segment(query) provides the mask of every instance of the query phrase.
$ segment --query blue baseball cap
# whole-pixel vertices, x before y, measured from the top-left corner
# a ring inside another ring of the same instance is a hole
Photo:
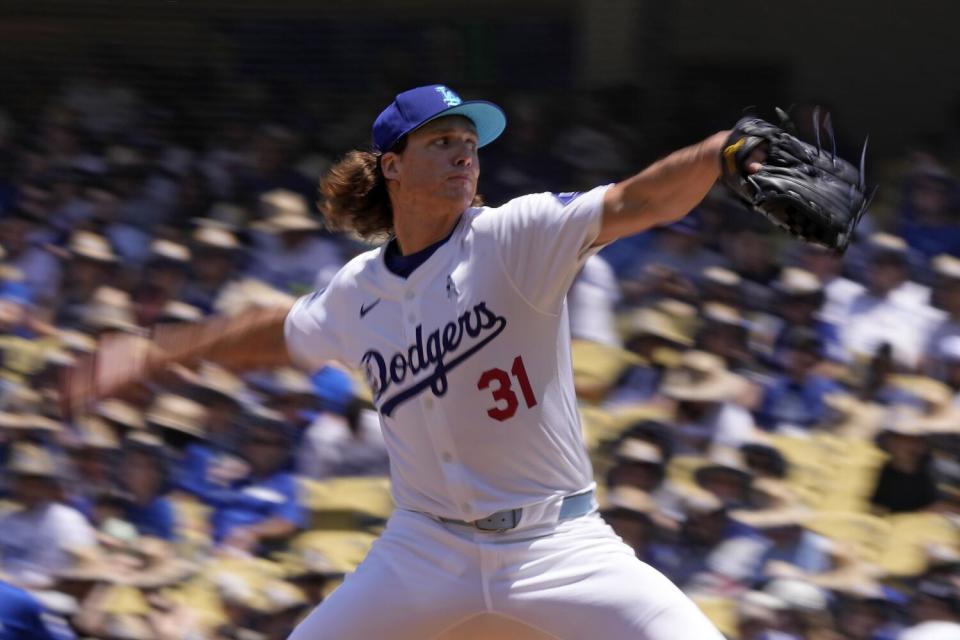
[[[355,396],[355,388],[353,379],[349,374],[338,368],[324,366],[310,377],[316,394],[321,400],[324,409],[341,414],[345,413],[348,405]]]
[[[372,131],[374,152],[382,153],[388,151],[404,136],[436,118],[454,115],[461,115],[471,120],[475,125],[478,137],[478,147],[482,147],[496,139],[506,127],[506,117],[502,109],[491,102],[479,100],[464,101],[453,91],[444,85],[435,84],[415,88],[398,94],[390,105],[375,120]]]

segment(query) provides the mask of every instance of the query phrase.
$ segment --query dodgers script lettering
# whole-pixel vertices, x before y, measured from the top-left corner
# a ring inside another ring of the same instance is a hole
[[[412,378],[424,371],[430,371],[429,375],[383,401],[379,406],[382,414],[389,417],[397,406],[429,388],[438,397],[443,396],[448,390],[447,373],[482,348],[502,332],[508,321],[488,308],[485,302],[480,302],[454,320],[431,332],[424,339],[422,325],[418,325],[415,330],[415,341],[406,349],[387,357],[374,349],[367,350],[360,361],[376,403],[380,401],[393,386],[401,386],[408,377]]]

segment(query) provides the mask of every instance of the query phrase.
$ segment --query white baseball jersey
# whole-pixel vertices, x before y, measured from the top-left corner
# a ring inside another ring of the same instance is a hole
[[[565,297],[572,280],[593,249],[600,227],[605,186],[580,194],[535,194],[517,198],[498,208],[469,208],[461,217],[451,237],[405,279],[394,274],[384,264],[385,247],[362,254],[343,267],[327,288],[298,300],[287,317],[285,331],[291,357],[312,371],[330,359],[364,370],[379,411],[390,460],[394,499],[399,508],[470,521],[500,510],[527,506],[554,496],[582,491],[592,486],[592,470],[582,438],[572,375],[569,328]]]

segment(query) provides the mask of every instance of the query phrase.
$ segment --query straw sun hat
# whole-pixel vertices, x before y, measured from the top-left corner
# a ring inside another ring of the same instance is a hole
[[[320,222],[310,216],[306,200],[299,194],[285,190],[275,190],[264,194],[260,199],[261,208],[266,216],[263,220],[256,222],[251,226],[255,229],[269,233],[280,233],[301,231],[305,232],[319,230],[321,226]]]
[[[11,455],[6,470],[11,475],[54,479],[58,479],[61,475],[56,462],[50,452],[42,447],[32,444],[18,443],[13,446]]]
[[[198,248],[226,251],[234,251],[240,248],[240,244],[235,233],[231,230],[223,226],[208,224],[199,224],[191,236],[193,242]]]
[[[101,286],[94,292],[91,302],[87,305],[84,315],[84,322],[95,330],[116,330],[136,333],[140,331],[134,316],[133,302],[127,292],[113,287]]]
[[[113,263],[118,261],[118,258],[114,252],[108,240],[103,236],[87,231],[77,231],[71,237],[68,243],[67,248],[70,256],[82,258],[98,262]]]
[[[721,357],[702,351],[693,350],[685,353],[677,366],[666,373],[660,391],[665,396],[675,400],[697,402],[722,402],[731,400],[745,391],[747,384],[746,380],[740,376],[729,371]]]
[[[205,423],[207,415],[206,409],[200,404],[183,396],[167,393],[158,395],[147,412],[146,417],[147,422],[168,429],[201,438],[205,437]]]

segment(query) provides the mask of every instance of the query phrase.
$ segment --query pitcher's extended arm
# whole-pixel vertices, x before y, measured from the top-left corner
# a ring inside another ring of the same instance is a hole
[[[174,364],[190,366],[202,360],[209,360],[236,371],[283,366],[290,363],[284,339],[284,323],[289,307],[278,307],[247,309],[234,316],[216,316],[201,322],[157,326],[150,337],[120,333],[103,335],[95,352],[81,359],[66,373],[62,388],[63,409],[70,412],[81,412],[98,400],[118,394],[133,384],[146,381]]]

